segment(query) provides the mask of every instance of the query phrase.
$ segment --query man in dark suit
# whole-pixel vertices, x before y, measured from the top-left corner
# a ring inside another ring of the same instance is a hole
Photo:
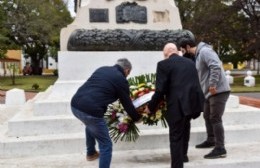
[[[183,162],[186,156],[188,148],[188,144],[190,131],[190,122],[191,118],[195,119],[199,116],[203,109],[204,97],[203,93],[201,89],[196,68],[194,62],[186,58],[182,57],[178,55],[178,50],[175,44],[169,43],[165,45],[163,51],[165,59],[157,63],[156,78],[156,89],[154,94],[145,111],[149,113],[154,113],[156,110],[159,103],[165,98],[167,106],[167,111],[165,115],[169,128],[170,140],[171,162],[171,168],[183,168]]]

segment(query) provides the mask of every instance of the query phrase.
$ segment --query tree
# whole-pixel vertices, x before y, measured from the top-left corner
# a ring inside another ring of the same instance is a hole
[[[258,61],[258,65],[257,74],[259,74],[260,70],[260,23],[260,0],[233,0],[232,7],[234,10],[239,12],[241,16],[242,15],[245,16],[245,27],[249,28],[244,32],[247,36],[247,39],[245,45],[245,49],[244,51],[253,55],[253,57],[257,59]]]
[[[46,56],[49,47],[51,46],[59,48],[59,39],[60,29],[64,27],[70,23],[72,19],[68,10],[65,3],[61,0],[4,0],[3,5],[6,10],[5,11],[6,19],[4,24],[6,28],[11,30],[8,37],[18,45],[22,47],[26,56],[31,58],[34,74],[41,74],[41,62]]]
[[[180,14],[184,29],[188,29],[192,31],[195,35],[198,41],[204,41],[209,43],[213,45],[223,61],[233,62],[235,64],[239,61],[243,61],[251,58],[252,49],[250,53],[248,50],[252,41],[256,41],[250,34],[248,19],[245,15],[241,13],[241,8],[235,8],[235,1],[225,0],[216,0],[212,1],[204,0],[176,0],[176,4],[177,4],[180,10]],[[250,3],[255,2],[250,8],[254,8],[257,6],[256,1],[252,0],[236,0],[239,1],[244,1]],[[259,33],[259,21],[258,23],[258,31]],[[257,32],[257,30],[255,30],[251,32]]]
[[[8,48],[11,49],[16,49],[17,47],[12,40],[9,39],[8,34],[9,31],[4,24],[5,24],[5,21],[7,17],[5,14],[5,10],[6,10],[2,4],[4,2],[0,1],[0,59],[2,59],[6,57],[6,53]]]

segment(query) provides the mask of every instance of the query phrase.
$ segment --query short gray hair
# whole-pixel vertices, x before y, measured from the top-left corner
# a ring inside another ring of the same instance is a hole
[[[132,66],[129,60],[125,58],[120,58],[122,59],[118,59],[116,64],[123,68],[124,69],[130,69],[131,71],[132,67]]]

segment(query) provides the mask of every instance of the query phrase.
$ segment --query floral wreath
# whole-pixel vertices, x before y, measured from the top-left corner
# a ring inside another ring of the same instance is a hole
[[[166,104],[164,101],[160,103],[155,113],[151,114],[144,113],[144,110],[147,104],[150,100],[155,90],[155,84],[156,74],[147,74],[133,77],[128,79],[130,87],[130,96],[136,109],[142,116],[142,124],[150,126],[157,125],[160,120],[163,127],[167,127],[166,121],[164,115],[166,111]],[[109,105],[106,113],[105,118],[108,124],[109,132],[111,139],[116,143],[119,139],[122,141],[127,141],[129,142],[138,140],[139,134],[139,129],[128,115],[119,101],[117,101]]]

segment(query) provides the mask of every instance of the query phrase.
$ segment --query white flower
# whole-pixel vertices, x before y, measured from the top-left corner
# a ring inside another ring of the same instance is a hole
[[[134,85],[132,85],[131,84],[130,89],[136,89],[138,87]]]
[[[118,117],[122,117],[125,116],[121,113],[116,113],[116,116]]]
[[[153,85],[150,81],[149,83],[148,81],[147,86],[152,86]]]
[[[121,124],[123,122],[125,117],[124,116],[120,116],[118,119]]]

